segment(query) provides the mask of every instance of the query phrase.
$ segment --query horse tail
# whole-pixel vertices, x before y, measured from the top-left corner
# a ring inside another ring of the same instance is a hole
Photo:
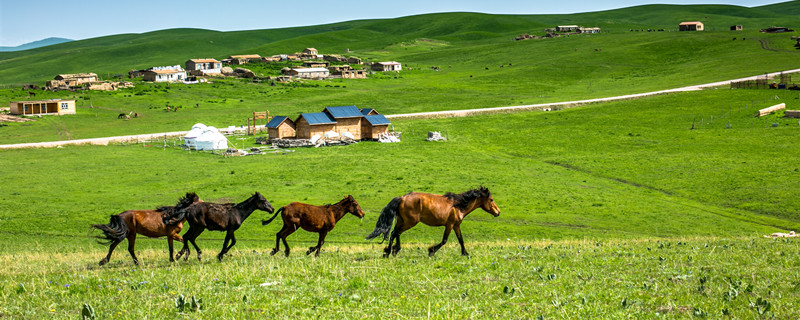
[[[262,220],[262,225],[266,225],[270,223],[276,218],[278,214],[284,211],[285,207],[286,206],[279,208],[270,219],[266,220]]]
[[[383,234],[383,242],[388,238],[390,229],[395,218],[398,213],[400,204],[402,200],[402,197],[395,197],[382,209],[381,213],[378,218],[374,231],[366,237],[366,240],[370,240],[376,237],[381,234]]]
[[[99,229],[105,234],[102,236],[97,236],[97,238],[107,240],[109,243],[121,241],[127,237],[129,230],[126,224],[120,215],[111,215],[109,223],[105,225],[101,224],[92,225],[92,227]]]

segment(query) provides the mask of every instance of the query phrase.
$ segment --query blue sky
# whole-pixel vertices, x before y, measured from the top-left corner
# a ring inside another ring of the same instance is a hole
[[[729,4],[751,7],[782,2],[787,0],[675,0],[654,1],[642,0],[570,0],[563,1],[519,0],[412,0],[398,1],[367,1],[363,0],[329,1],[312,0],[292,1],[257,0],[217,1],[199,0],[187,1],[159,0],[107,0],[101,1],[79,0],[0,0],[0,46],[14,46],[50,37],[58,37],[78,40],[122,33],[139,33],[179,27],[199,28],[223,31],[262,29],[314,25],[361,19],[392,18],[425,13],[444,12],[476,12],[506,14],[557,14],[598,11],[655,3],[680,4]]]

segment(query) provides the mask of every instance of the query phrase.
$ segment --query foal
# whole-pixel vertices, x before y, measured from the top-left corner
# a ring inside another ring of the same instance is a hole
[[[110,259],[112,253],[118,244],[124,239],[128,238],[128,250],[133,260],[134,264],[138,264],[138,260],[134,252],[135,241],[137,233],[149,237],[156,237],[167,236],[169,246],[170,262],[174,262],[173,255],[173,240],[183,241],[179,234],[182,229],[184,218],[163,222],[162,217],[171,215],[187,207],[196,202],[202,202],[195,192],[191,192],[182,197],[176,206],[165,206],[161,207],[156,210],[128,210],[116,215],[111,216],[109,224],[103,225],[102,224],[92,225],[92,227],[102,230],[104,234],[101,238],[110,241],[110,247],[107,256],[99,262],[100,266],[106,264]]]
[[[315,256],[319,256],[321,247],[328,232],[332,230],[336,224],[346,213],[350,213],[360,218],[364,218],[364,214],[360,206],[352,196],[348,195],[338,203],[331,205],[318,206],[295,202],[280,208],[269,220],[262,220],[262,225],[268,225],[280,212],[282,217],[284,224],[281,230],[276,234],[276,247],[272,250],[271,255],[276,254],[280,249],[280,243],[282,239],[285,249],[285,256],[289,257],[290,251],[286,238],[300,227],[307,231],[319,233],[318,245],[310,247],[306,253],[308,255],[316,251]]]

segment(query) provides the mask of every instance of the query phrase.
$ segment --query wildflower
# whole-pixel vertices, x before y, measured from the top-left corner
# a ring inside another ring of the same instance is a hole
[[[65,289],[66,288],[69,288],[70,286],[70,284],[64,284]]]
[[[55,309],[51,309],[50,312],[55,312]]]

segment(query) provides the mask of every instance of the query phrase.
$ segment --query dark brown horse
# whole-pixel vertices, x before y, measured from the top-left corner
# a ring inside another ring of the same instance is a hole
[[[316,251],[315,256],[319,256],[321,246],[323,245],[326,235],[334,228],[336,224],[345,214],[350,213],[360,218],[364,218],[364,214],[360,206],[352,196],[348,195],[342,200],[335,204],[329,204],[322,206],[318,206],[295,202],[280,208],[269,220],[262,220],[262,225],[268,225],[280,212],[284,223],[282,229],[276,234],[276,247],[272,250],[271,255],[275,254],[279,251],[281,239],[285,247],[285,256],[289,257],[290,251],[286,238],[299,228],[303,229],[310,232],[315,232],[319,233],[319,237],[317,245],[309,248],[306,254],[308,255]]]
[[[447,241],[451,230],[455,231],[464,256],[468,256],[461,233],[460,224],[467,215],[476,209],[480,208],[496,217],[500,215],[500,210],[495,203],[489,189],[482,186],[477,189],[470,190],[460,194],[448,193],[441,195],[414,192],[392,199],[388,205],[383,209],[378,219],[375,230],[367,236],[367,240],[372,239],[383,233],[385,239],[389,237],[388,233],[396,216],[397,221],[389,239],[389,244],[384,250],[384,257],[388,257],[390,253],[394,256],[401,250],[399,235],[421,222],[430,226],[445,226],[443,239],[440,243],[428,248],[429,256],[433,256]],[[393,248],[392,243],[396,241]]]
[[[116,215],[112,215],[109,224],[105,225],[98,224],[92,226],[103,231],[104,235],[100,238],[110,241],[110,247],[107,256],[99,262],[100,266],[106,264],[110,259],[112,253],[118,244],[124,239],[128,238],[128,250],[133,260],[134,264],[138,264],[138,260],[135,255],[134,250],[136,235],[137,233],[149,237],[156,237],[167,236],[169,246],[170,262],[174,261],[173,256],[173,240],[183,241],[179,234],[183,225],[183,219],[164,222],[162,218],[173,214],[189,206],[193,203],[201,201],[196,193],[186,193],[185,197],[181,198],[176,206],[171,207],[167,206],[161,207],[155,210],[128,210]]]
[[[194,240],[206,229],[213,231],[226,231],[226,235],[221,252],[216,257],[221,261],[223,257],[236,242],[234,233],[251,213],[257,209],[273,213],[274,209],[270,203],[259,193],[257,192],[248,199],[238,204],[230,203],[221,204],[205,202],[196,203],[178,212],[173,216],[164,219],[181,219],[185,218],[189,225],[189,229],[183,236],[184,240],[184,244],[182,248],[178,253],[176,258],[180,258],[185,253],[187,259],[190,252],[188,245],[190,241],[197,251],[197,259],[201,260],[201,251]]]

